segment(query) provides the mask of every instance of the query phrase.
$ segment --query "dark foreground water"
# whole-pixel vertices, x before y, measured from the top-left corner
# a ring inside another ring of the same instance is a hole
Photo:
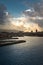
[[[26,41],[26,43],[17,44],[6,46],[0,47],[0,65],[43,65],[43,37],[22,37],[19,39],[25,39]]]

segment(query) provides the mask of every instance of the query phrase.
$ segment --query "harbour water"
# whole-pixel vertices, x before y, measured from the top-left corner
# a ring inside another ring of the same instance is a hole
[[[19,39],[26,40],[26,42],[24,43],[17,44],[11,45],[0,47],[0,65],[43,65],[43,37],[29,37],[25,36],[23,37],[19,37]],[[13,38],[13,40],[14,40],[14,39]]]

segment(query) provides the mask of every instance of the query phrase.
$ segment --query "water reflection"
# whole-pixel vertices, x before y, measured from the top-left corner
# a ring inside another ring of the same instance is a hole
[[[26,40],[26,43],[24,43],[13,45],[2,47],[0,47],[0,64],[3,65],[43,65],[43,37],[38,38],[40,37],[19,37],[19,39],[23,39]]]

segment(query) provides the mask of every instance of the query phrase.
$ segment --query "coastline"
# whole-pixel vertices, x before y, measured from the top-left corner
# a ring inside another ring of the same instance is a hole
[[[24,40],[20,40],[16,41],[3,41],[5,42],[1,41],[0,46],[0,47],[10,45],[22,43],[27,42]],[[7,42],[7,43],[6,44],[6,42]]]

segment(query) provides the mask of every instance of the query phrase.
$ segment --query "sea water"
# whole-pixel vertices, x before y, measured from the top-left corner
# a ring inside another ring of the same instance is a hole
[[[0,47],[0,65],[43,65],[43,37],[31,37],[26,36],[22,37],[18,37],[20,38],[18,39],[25,40],[27,41],[24,43],[17,44],[11,45]],[[14,40],[14,39],[13,38],[13,40]]]

